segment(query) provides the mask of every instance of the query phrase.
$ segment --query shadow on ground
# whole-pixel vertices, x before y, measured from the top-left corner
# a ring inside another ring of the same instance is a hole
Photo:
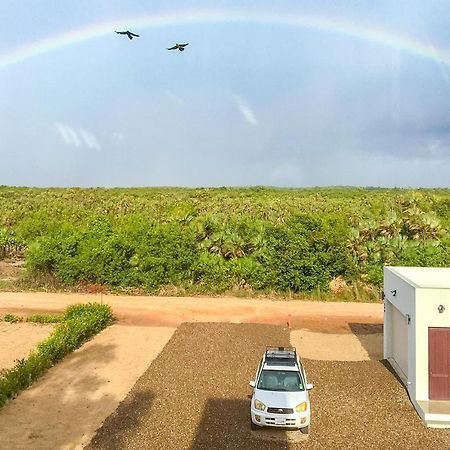
[[[362,346],[368,354],[369,359],[374,360],[383,360],[383,324],[363,323],[349,323],[348,325],[351,331],[357,338]]]
[[[104,448],[104,443],[107,442],[107,448],[111,450],[118,449],[125,449],[129,447],[129,437],[126,432],[130,430],[134,430],[139,428],[142,422],[142,417],[146,415],[152,408],[154,400],[154,393],[146,390],[135,393],[132,399],[128,397],[122,402],[114,413],[107,419],[103,425],[97,432],[86,449],[99,448]],[[141,448],[151,448],[151,446],[146,447],[144,441]]]
[[[400,385],[404,388],[404,389],[408,396],[409,395],[406,387],[401,379],[397,373],[391,365],[388,360],[384,359],[379,361],[381,362],[380,363],[389,371],[399,384]]]
[[[288,443],[289,435],[298,436],[299,431],[285,431],[281,429],[275,430],[263,429],[256,431],[252,431],[250,427],[250,400],[209,399],[204,407],[202,417],[196,433],[195,439],[189,450],[208,450],[212,449],[219,450],[244,449],[257,448],[287,450],[290,448]]]

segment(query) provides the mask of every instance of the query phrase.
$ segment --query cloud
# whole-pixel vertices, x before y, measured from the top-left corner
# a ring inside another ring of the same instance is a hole
[[[165,94],[169,99],[175,103],[180,106],[184,106],[185,104],[185,100],[181,97],[177,95],[172,91],[168,89],[166,91],[165,89]]]
[[[237,95],[234,95],[233,98],[238,109],[242,116],[250,125],[255,126],[255,127],[259,125],[259,123],[255,114],[251,107],[248,104],[246,100],[241,97]]]
[[[79,147],[81,146],[81,142],[76,132],[70,127],[66,125],[60,123],[56,123],[55,125],[57,130],[66,145]]]
[[[119,132],[113,132],[112,135],[113,139],[117,141],[123,141],[125,137],[123,133]]]
[[[80,148],[81,147],[86,147],[90,149],[100,150],[101,147],[95,135],[90,132],[86,130],[81,128],[77,130],[70,126],[69,125],[56,122],[55,126],[60,136],[66,145]]]
[[[102,149],[101,148],[95,136],[91,133],[83,129],[79,129],[79,133],[83,139],[87,147],[93,149],[98,150]]]

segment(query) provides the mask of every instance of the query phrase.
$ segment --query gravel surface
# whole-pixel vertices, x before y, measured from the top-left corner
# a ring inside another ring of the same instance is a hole
[[[286,328],[270,325],[193,323],[181,325],[166,346],[139,380],[122,403],[97,432],[88,449],[188,449],[192,450],[211,449],[281,449],[450,449],[450,430],[427,429],[416,414],[401,383],[380,361],[341,362],[304,360],[309,379],[315,386],[312,395],[313,422],[311,434],[306,442],[296,443],[288,442],[286,437],[291,432],[281,432],[278,441],[265,441],[250,431],[249,418],[250,388],[247,382],[253,377],[262,353],[267,345],[289,345],[289,334]]]

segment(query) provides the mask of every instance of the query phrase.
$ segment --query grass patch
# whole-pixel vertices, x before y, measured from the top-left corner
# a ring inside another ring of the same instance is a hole
[[[3,319],[6,322],[13,323],[22,322],[24,321],[24,317],[19,316],[12,314],[6,314]]]
[[[45,324],[60,323],[63,319],[62,315],[38,314],[27,316],[28,317],[23,316],[19,316],[12,314],[6,314],[3,319],[3,321],[11,323],[25,322],[32,323],[40,323]]]
[[[46,340],[40,343],[35,351],[30,354],[28,358],[19,360],[13,368],[0,371],[0,407],[4,405],[9,399],[15,397],[21,390],[25,389],[61,359],[79,347],[93,336],[113,322],[112,309],[107,305],[95,303],[73,305],[67,308],[63,315],[59,317],[60,323]],[[21,317],[9,314],[10,321],[18,322]],[[58,316],[35,315],[34,318],[54,318]]]
[[[27,317],[26,318],[26,322],[37,323],[50,324],[55,323],[59,323],[63,320],[63,316],[61,315],[47,315],[37,314],[35,315],[31,315]]]

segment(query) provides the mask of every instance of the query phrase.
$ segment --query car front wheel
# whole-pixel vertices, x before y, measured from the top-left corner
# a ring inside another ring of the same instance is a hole
[[[310,432],[310,425],[308,425],[308,426],[300,428],[301,433],[305,434],[309,434]]]
[[[258,425],[254,424],[251,418],[250,417],[250,422],[251,430],[255,430],[255,431],[260,429],[260,427]]]

